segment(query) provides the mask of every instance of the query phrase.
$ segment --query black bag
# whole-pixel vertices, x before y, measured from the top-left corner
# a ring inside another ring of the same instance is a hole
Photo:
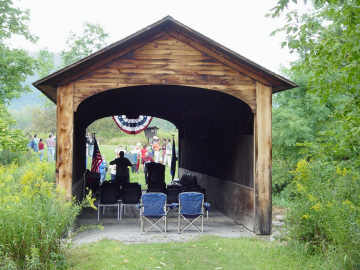
[[[140,200],[142,193],[141,189],[141,185],[137,183],[127,183],[122,186],[121,199],[122,197],[122,203],[127,204],[135,204],[140,202]]]
[[[168,204],[173,203],[178,203],[178,196],[182,191],[182,186],[177,184],[167,185],[167,202]]]
[[[196,176],[194,176],[189,174],[185,174],[181,177],[180,182],[180,184],[184,186],[192,186],[197,185],[197,183]]]
[[[198,192],[203,194],[204,196],[204,200],[206,203],[207,199],[206,190],[199,185],[197,184],[195,185],[184,186],[183,185],[181,193],[182,192]]]

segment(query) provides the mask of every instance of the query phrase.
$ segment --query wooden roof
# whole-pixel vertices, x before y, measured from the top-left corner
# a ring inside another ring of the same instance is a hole
[[[284,90],[296,87],[295,83],[259,65],[229,49],[181,23],[168,16],[155,23],[131,35],[124,39],[114,43],[92,54],[41,79],[32,84],[45,94],[49,98],[56,103],[57,89],[58,86],[67,84],[69,82],[73,81],[104,64],[116,57],[123,51],[125,51],[161,32],[171,31],[176,33],[181,36],[185,36],[189,39],[193,40],[205,47],[212,52],[233,63],[235,67],[239,69],[240,72],[244,73],[257,80],[272,86],[273,93]]]

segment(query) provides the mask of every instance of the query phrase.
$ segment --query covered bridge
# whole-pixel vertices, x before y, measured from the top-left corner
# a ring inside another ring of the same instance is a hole
[[[165,18],[130,36],[103,49],[34,83],[34,85],[57,105],[57,153],[56,170],[57,184],[63,187],[69,196],[78,194],[85,165],[85,130],[95,120],[105,117],[122,114],[133,115],[149,115],[167,120],[175,124],[179,131],[179,174],[189,173],[197,176],[199,183],[207,189],[209,200],[215,208],[259,234],[271,234],[271,185],[272,139],[271,135],[272,109],[272,93],[295,87],[294,83],[258,65],[184,25],[170,17]]]

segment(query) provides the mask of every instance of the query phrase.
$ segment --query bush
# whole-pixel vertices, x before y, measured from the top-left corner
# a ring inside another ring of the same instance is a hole
[[[39,159],[39,155],[32,151],[18,151],[2,150],[4,151],[0,151],[0,165],[8,165],[12,163],[15,163],[21,166],[28,162],[30,160],[32,160]]]
[[[360,266],[360,179],[358,171],[344,168],[336,167],[331,162],[309,161],[302,160],[298,162],[297,167],[294,173],[294,180],[291,184],[292,190],[296,197],[293,203],[293,207],[289,210],[287,221],[290,239],[299,240],[306,243],[309,251],[314,252],[321,252],[333,256],[336,254],[336,259],[341,259],[344,263],[344,267],[351,269]]]
[[[30,162],[24,166],[20,167],[18,165],[0,166],[0,254],[0,269],[47,269],[52,268],[61,269],[64,263],[62,239],[66,236],[80,210],[80,206],[70,201],[66,201],[64,194],[61,190],[57,189],[54,182],[54,166],[46,162]]]

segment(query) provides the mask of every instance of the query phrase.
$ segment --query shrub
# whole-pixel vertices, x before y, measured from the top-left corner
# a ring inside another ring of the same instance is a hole
[[[323,252],[327,254],[340,256],[345,265],[350,269],[360,265],[360,178],[357,170],[351,170],[346,168],[336,167],[330,162],[309,161],[302,160],[298,162],[297,167],[294,173],[294,180],[291,184],[292,190],[297,198],[293,202],[293,206],[288,213],[287,223],[289,231],[290,238],[305,242],[310,252]]]
[[[67,234],[80,210],[80,206],[70,201],[66,201],[64,193],[55,186],[54,179],[54,170],[53,165],[45,162],[29,162],[27,165],[20,167],[18,165],[0,166],[0,254],[0,268],[27,269],[48,269],[52,267],[59,269],[63,263],[63,249],[62,240]]]

